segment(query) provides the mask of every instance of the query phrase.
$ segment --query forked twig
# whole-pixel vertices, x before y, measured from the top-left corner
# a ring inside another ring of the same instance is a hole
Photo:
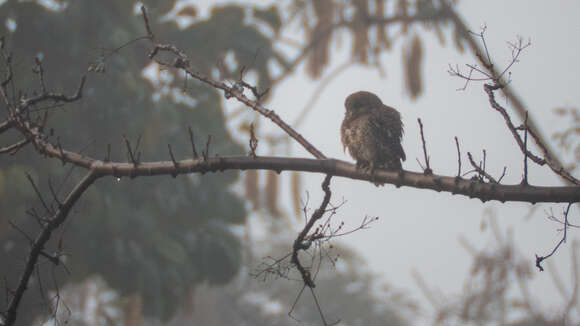
[[[541,264],[545,259],[549,258],[555,253],[562,243],[566,242],[567,234],[567,230],[569,225],[568,220],[568,215],[571,207],[573,203],[571,203],[573,202],[569,203],[564,213],[564,222],[563,235],[561,239],[558,243],[548,255],[544,256],[538,256],[536,253],[536,266],[540,271],[544,271],[544,269],[541,265]]]

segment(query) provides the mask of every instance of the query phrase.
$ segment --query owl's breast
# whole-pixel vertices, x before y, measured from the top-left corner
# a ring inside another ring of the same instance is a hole
[[[342,141],[344,149],[348,148],[350,156],[357,160],[372,161],[374,150],[374,145],[372,139],[369,116],[365,115],[357,118],[343,121],[341,128]]]

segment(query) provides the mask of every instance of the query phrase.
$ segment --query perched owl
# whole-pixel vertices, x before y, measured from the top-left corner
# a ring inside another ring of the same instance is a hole
[[[344,148],[348,148],[350,154],[357,162],[357,167],[367,169],[373,175],[375,168],[383,168],[393,170],[402,170],[401,160],[405,161],[406,157],[400,142],[403,134],[403,126],[399,112],[393,108],[383,104],[381,100],[374,94],[366,91],[359,91],[348,96],[345,101],[346,113],[341,126],[341,137]]]

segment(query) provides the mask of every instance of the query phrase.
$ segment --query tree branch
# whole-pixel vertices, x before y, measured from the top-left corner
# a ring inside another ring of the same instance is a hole
[[[330,201],[331,193],[329,186],[332,176],[327,174],[322,184],[322,188],[325,194],[322,202],[319,208],[314,211],[307,223],[294,241],[291,261],[296,266],[302,277],[304,284],[310,288],[314,288],[315,284],[309,271],[305,269],[299,260],[298,255],[298,251],[308,249],[310,245],[305,244],[304,240],[315,223],[323,216]]]
[[[37,237],[32,245],[26,261],[25,267],[20,279],[11,299],[7,309],[3,314],[4,318],[4,326],[12,326],[16,320],[18,307],[29,282],[31,276],[37,263],[39,256],[43,254],[44,247],[51,237],[53,231],[61,225],[66,219],[70,210],[82,195],[99,176],[95,172],[91,170],[85,176],[73,189],[59,208],[50,219]]]
[[[177,169],[173,161],[143,162],[138,166],[128,163],[117,163],[98,161],[94,161],[91,166],[99,175],[108,175],[118,177],[129,176],[136,177],[141,176],[217,172],[232,170],[262,169],[277,171],[293,171],[314,172],[372,182],[378,182],[423,189],[428,189],[462,195],[472,198],[477,198],[484,202],[489,200],[527,202],[531,203],[544,202],[580,202],[580,187],[572,186],[552,187],[525,185],[506,185],[489,183],[449,176],[431,175],[407,171],[400,172],[378,169],[373,177],[363,171],[357,170],[355,165],[347,162],[334,159],[326,159],[322,160],[301,158],[277,157],[258,157],[237,156],[209,158],[205,161],[201,159],[177,161]]]
[[[193,69],[190,65],[190,60],[184,52],[173,45],[169,44],[164,44],[154,43],[154,36],[151,31],[145,9],[142,8],[142,11],[147,30],[153,43],[154,47],[148,57],[153,60],[160,51],[172,53],[176,56],[175,60],[171,63],[156,60],[157,63],[163,66],[170,67],[172,66],[183,71],[190,76],[217,89],[223,90],[227,98],[234,97],[240,102],[251,108],[272,121],[293,138],[316,158],[323,159],[327,157],[310,143],[301,135],[297,132],[289,125],[282,120],[274,111],[266,108],[259,103],[259,98],[256,100],[251,100],[243,94],[244,85],[237,83],[230,87],[225,83],[216,81]]]
[[[50,143],[35,127],[24,131],[40,153],[91,170],[100,176],[108,175],[118,177],[126,176],[131,177],[154,175],[172,175],[194,173],[214,172],[228,170],[262,169],[278,171],[294,171],[315,172],[356,179],[424,189],[429,189],[463,195],[472,198],[478,198],[484,202],[489,200],[531,202],[580,202],[580,187],[576,186],[558,187],[542,187],[527,185],[502,185],[482,182],[455,177],[435,175],[426,175],[419,173],[407,171],[395,172],[381,169],[377,169],[374,177],[357,169],[354,164],[334,159],[323,159],[317,160],[301,158],[279,157],[218,157],[203,159],[191,159],[174,162],[170,161],[142,162],[138,164],[106,161],[100,160],[63,149]]]
[[[531,115],[527,122],[529,132],[532,137],[543,153],[544,158],[551,169],[567,182],[578,185],[578,180],[574,178],[563,168],[563,164],[557,156],[553,155],[554,151],[549,142],[540,134],[535,132],[539,130],[535,121]],[[469,32],[469,29],[460,16],[450,7],[446,5],[448,11],[446,15],[453,24],[458,32],[467,43],[469,47],[479,60],[482,65],[486,68],[490,75],[499,77],[502,73],[498,71],[495,66],[491,65],[485,61],[484,56],[485,51]],[[502,89],[503,93],[506,97],[506,101],[509,102],[521,119],[524,120],[527,109],[520,98],[514,93],[510,85],[505,85]]]

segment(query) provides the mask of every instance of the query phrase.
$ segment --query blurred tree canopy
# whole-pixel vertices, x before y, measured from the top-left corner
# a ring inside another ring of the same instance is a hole
[[[211,135],[210,154],[240,155],[244,149],[226,130],[220,95],[215,89],[193,82],[187,85],[187,101],[179,89],[149,81],[141,73],[149,64],[146,45],[138,43],[122,48],[118,47],[146,33],[136,2],[129,1],[71,1],[49,8],[33,2],[7,1],[0,8],[0,21],[13,23],[0,25],[0,35],[5,35],[6,46],[13,50],[16,82],[19,89],[36,89],[38,81],[30,71],[35,58],[41,60],[45,69],[46,83],[52,90],[66,92],[77,88],[80,76],[91,70],[83,99],[69,107],[37,107],[38,112],[48,112],[49,125],[61,145],[103,159],[110,143],[110,160],[126,160],[123,137],[127,137],[141,154],[141,160],[168,159],[166,143],[180,149],[191,149],[186,129],[190,125],[200,148],[204,147],[207,135]],[[142,293],[145,313],[163,318],[171,316],[190,289],[200,282],[223,284],[235,276],[240,266],[240,243],[227,226],[244,223],[246,216],[243,201],[229,190],[239,173],[227,172],[209,176],[157,177],[122,180],[105,179],[95,184],[47,250],[51,252],[61,250],[67,255],[66,265],[70,275],[49,272],[56,267],[41,264],[39,274],[46,291],[66,281],[81,280],[93,274],[100,274],[114,288],[125,294]],[[28,248],[27,240],[8,224],[10,220],[23,231],[32,234],[37,230],[36,220],[22,213],[38,200],[24,173],[30,173],[43,192],[50,193],[47,186],[48,177],[61,194],[80,176],[75,169],[50,160],[38,160],[33,148],[26,148],[14,156],[3,156],[0,167],[0,206],[2,210],[0,230],[2,274],[10,285],[18,280]],[[211,72],[229,52],[240,62],[251,62],[258,47],[262,56],[278,57],[272,50],[272,41],[244,22],[244,9],[236,6],[214,8],[209,19],[197,22],[182,30],[173,21],[157,22],[154,26],[159,35],[179,44],[195,55],[195,64]],[[22,323],[35,316],[39,298],[31,292],[19,313]],[[255,60],[252,67],[261,82],[268,83],[270,76],[265,60]],[[157,18],[172,9],[172,1],[149,1]],[[0,300],[5,302],[7,293],[3,291]],[[153,93],[161,94],[152,101]],[[31,289],[39,286],[37,279]]]

